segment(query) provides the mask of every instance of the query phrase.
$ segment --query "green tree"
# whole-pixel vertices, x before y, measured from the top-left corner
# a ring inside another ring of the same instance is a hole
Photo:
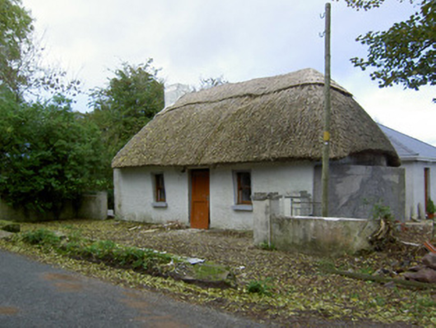
[[[364,70],[369,67],[375,68],[370,74],[372,80],[378,80],[380,88],[399,84],[407,88],[418,90],[421,85],[436,85],[436,0],[408,0],[412,3],[417,3],[418,10],[406,20],[395,24],[386,31],[371,31],[364,35],[359,36],[356,40],[368,46],[368,55],[366,59],[356,57],[351,59],[354,65]],[[385,0],[345,0],[348,5],[358,10],[362,9],[367,10],[381,6]]]
[[[47,211],[57,212],[61,208],[65,201],[74,199],[84,192],[99,189],[102,180],[101,175],[103,147],[98,127],[71,110],[71,101],[61,96],[54,97],[51,101],[44,103],[37,102],[30,104],[16,101],[15,96],[11,91],[7,90],[2,92],[0,99],[0,155],[0,197],[12,206],[25,208],[42,212]]]
[[[33,30],[32,19],[29,14],[21,5],[21,0],[0,0],[0,82],[18,95],[19,86],[28,83],[26,75],[22,71],[24,58],[32,46],[32,42],[31,35]]]
[[[33,19],[30,14],[22,5],[21,0],[0,0],[0,85],[6,87],[14,93],[17,100],[23,101],[26,93],[40,94],[40,90],[50,91],[54,94],[61,93],[67,95],[74,95],[80,91],[80,81],[76,79],[69,80],[65,71],[57,67],[48,67],[41,64],[43,56],[43,48],[36,41],[34,33]]]
[[[127,63],[123,63],[121,68],[114,70],[115,77],[110,79],[106,88],[95,88],[91,94],[91,99],[90,104],[94,111],[90,114],[90,118],[99,126],[103,136],[104,142],[108,150],[111,158],[146,124],[153,118],[156,113],[163,109],[164,105],[164,85],[157,78],[158,71],[151,66],[153,60],[149,59],[145,64],[131,65]]]
[[[111,166],[111,161],[118,151],[143,127],[153,118],[155,114],[164,108],[164,87],[162,82],[158,80],[157,76],[158,70],[152,67],[152,59],[149,59],[145,64],[133,65],[126,63],[122,63],[121,68],[117,69],[113,72],[115,76],[109,80],[108,85],[104,88],[97,88],[92,91],[90,101],[90,107],[94,109],[88,116],[89,119],[97,124],[100,129],[105,147],[104,154],[105,158],[104,173],[106,185],[109,192],[109,207],[112,207],[113,196],[111,192],[113,188],[113,174]]]

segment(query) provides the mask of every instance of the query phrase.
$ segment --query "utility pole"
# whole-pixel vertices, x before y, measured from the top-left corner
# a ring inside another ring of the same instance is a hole
[[[328,217],[328,195],[329,173],[330,138],[330,122],[331,110],[330,87],[330,82],[331,78],[330,67],[331,56],[330,51],[330,44],[331,32],[330,28],[331,22],[331,7],[330,3],[326,3],[325,8],[325,30],[324,34],[325,40],[325,74],[324,97],[324,125],[323,140],[324,144],[323,146],[322,169],[322,217]]]

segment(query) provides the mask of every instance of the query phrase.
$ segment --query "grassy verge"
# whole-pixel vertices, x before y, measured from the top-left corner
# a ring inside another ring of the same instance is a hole
[[[193,265],[186,259],[182,257],[161,252],[154,250],[122,245],[116,243],[110,240],[92,240],[82,237],[76,233],[67,235],[59,234],[47,229],[38,229],[19,234],[14,237],[16,242],[23,242],[46,250],[50,250],[60,255],[67,256],[71,258],[96,263],[101,263],[110,267],[128,270],[132,270],[139,273],[155,276],[180,280],[199,285],[225,288],[232,287],[231,274],[225,267],[211,263],[201,263]]]

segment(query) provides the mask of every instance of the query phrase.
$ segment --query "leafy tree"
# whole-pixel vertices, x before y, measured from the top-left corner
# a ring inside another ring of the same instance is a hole
[[[33,30],[32,19],[27,11],[21,5],[20,0],[0,0],[0,80],[2,84],[7,86],[16,93],[18,93],[19,85],[27,83],[27,77],[21,71],[23,60],[26,54],[32,46],[31,34]]]
[[[157,76],[158,70],[152,67],[152,59],[149,59],[145,64],[133,65],[126,63],[122,63],[121,67],[114,71],[115,76],[109,80],[108,85],[104,88],[97,88],[92,91],[91,96],[90,105],[93,110],[88,116],[89,119],[97,124],[100,129],[105,147],[104,155],[105,159],[104,172],[106,184],[109,191],[109,207],[111,207],[111,191],[113,184],[113,175],[111,165],[111,161],[118,151],[146,124],[153,118],[155,114],[164,108],[164,87],[162,82],[158,80]]]
[[[42,212],[47,211],[59,211],[65,201],[74,199],[85,191],[98,189],[101,182],[100,172],[103,164],[102,158],[103,148],[98,127],[71,110],[71,101],[61,96],[54,97],[51,101],[44,103],[37,102],[30,104],[15,101],[15,96],[10,90],[2,91],[0,99],[0,154],[0,197],[12,206],[21,207]]]
[[[33,19],[30,14],[22,5],[21,0],[0,0],[0,85],[7,87],[14,93],[17,100],[23,101],[26,92],[37,93],[41,90],[51,91],[54,94],[60,93],[74,95],[80,91],[80,81],[73,79],[68,81],[66,72],[56,67],[44,67],[41,63],[43,55],[43,49],[35,40],[34,34]]]
[[[131,65],[127,63],[123,63],[121,68],[114,71],[115,77],[111,78],[106,88],[97,88],[92,91],[90,104],[93,110],[89,117],[100,127],[102,132],[104,141],[112,157],[147,123],[153,118],[156,113],[163,109],[164,105],[164,90],[163,83],[157,79],[157,70],[151,67],[152,61],[150,58],[145,64]]]
[[[436,0],[408,0],[412,3],[418,3],[419,10],[408,19],[394,24],[391,28],[386,31],[369,32],[365,35],[358,36],[357,40],[368,47],[368,55],[366,59],[356,58],[351,59],[354,65],[364,70],[369,67],[376,68],[370,75],[373,80],[378,80],[380,88],[400,84],[407,88],[418,90],[421,85],[436,85]],[[368,10],[382,5],[385,0],[345,0],[352,8]]]

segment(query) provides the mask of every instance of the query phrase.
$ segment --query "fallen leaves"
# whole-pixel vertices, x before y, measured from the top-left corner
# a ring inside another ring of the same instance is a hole
[[[408,253],[407,245],[403,245],[404,249],[358,256],[346,256],[334,259],[258,249],[252,246],[252,236],[249,232],[209,231],[198,231],[178,229],[169,229],[155,225],[137,223],[110,221],[65,221],[23,225],[22,229],[48,228],[70,234],[75,233],[87,238],[113,241],[119,244],[144,248],[150,248],[187,257],[206,259],[230,268],[235,272],[237,285],[236,289],[221,290],[213,288],[203,288],[170,279],[148,276],[129,270],[109,268],[101,264],[86,263],[47,253],[18,244],[12,245],[0,240],[0,247],[16,251],[36,254],[45,261],[59,264],[65,268],[134,288],[145,288],[169,293],[174,297],[267,321],[272,320],[276,323],[305,322],[312,320],[323,320],[332,323],[357,322],[362,325],[369,320],[373,322],[394,323],[398,326],[416,325],[431,326],[435,321],[436,305],[433,291],[423,290],[406,290],[397,285],[385,287],[381,283],[358,280],[326,272],[326,268],[334,269],[355,274],[373,275],[381,268],[386,269],[387,275],[397,275],[396,270],[401,270],[401,263],[407,259],[407,263],[411,265],[417,262],[420,255]],[[268,281],[270,295],[261,295],[247,292],[246,287],[251,281]]]

